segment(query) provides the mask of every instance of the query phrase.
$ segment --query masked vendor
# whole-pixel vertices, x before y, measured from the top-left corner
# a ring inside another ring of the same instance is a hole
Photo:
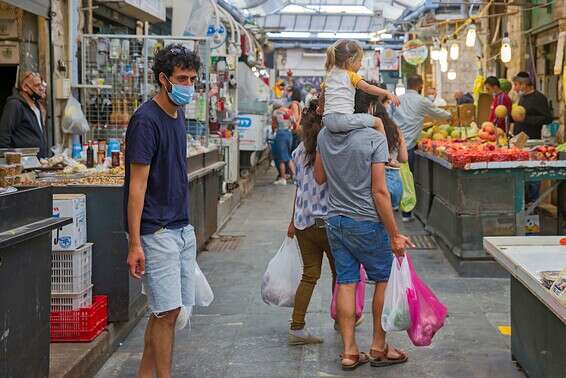
[[[513,78],[517,85],[520,98],[518,104],[523,107],[524,112],[518,112],[514,119],[515,124],[514,133],[516,134],[523,132],[527,134],[530,139],[541,139],[541,134],[542,126],[551,123],[553,120],[548,100],[545,95],[535,89],[533,80],[527,72],[520,72]]]
[[[38,73],[26,72],[21,77],[17,87],[12,95],[7,98],[0,121],[0,148],[39,148],[38,158],[43,158],[48,157],[49,153],[46,132],[45,118],[46,114],[45,110],[41,102],[46,97],[46,85]]]

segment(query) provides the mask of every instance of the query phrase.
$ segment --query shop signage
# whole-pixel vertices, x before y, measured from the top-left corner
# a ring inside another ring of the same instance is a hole
[[[245,117],[239,117],[238,120],[238,128],[243,129],[251,128],[252,122],[251,118]]]
[[[383,50],[383,52],[380,57],[380,70],[385,71],[397,71],[399,68],[399,52],[388,48]]]

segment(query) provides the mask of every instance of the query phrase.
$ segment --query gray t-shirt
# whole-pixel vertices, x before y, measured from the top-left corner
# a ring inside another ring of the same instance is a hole
[[[387,141],[384,135],[371,128],[356,129],[347,133],[332,133],[325,127],[318,135],[318,151],[320,152],[328,183],[329,193],[328,203],[329,207],[328,217],[337,216],[346,216],[358,220],[380,221],[374,204],[371,189],[371,163],[387,163],[389,159]]]

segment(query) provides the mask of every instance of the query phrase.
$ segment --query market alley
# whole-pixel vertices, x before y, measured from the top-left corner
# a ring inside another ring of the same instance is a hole
[[[509,348],[510,338],[500,333],[498,327],[509,325],[509,279],[463,278],[459,277],[439,250],[416,250],[411,252],[416,267],[422,277],[448,307],[449,315],[446,324],[435,337],[431,347],[413,348],[405,332],[391,334],[392,343],[409,352],[409,360],[407,364],[385,368],[372,368],[369,364],[351,373],[341,372],[338,357],[341,351],[340,335],[333,329],[333,322],[329,315],[330,293],[331,287],[328,268],[326,267],[312,300],[307,317],[308,328],[325,340],[320,346],[291,347],[287,345],[287,332],[291,309],[270,307],[263,303],[260,295],[261,277],[269,260],[278,249],[285,235],[290,215],[294,186],[272,186],[274,170],[259,175],[255,191],[245,200],[218,235],[231,242],[225,250],[205,251],[199,254],[198,262],[214,290],[215,300],[210,307],[197,309],[189,327],[176,334],[173,373],[175,377],[327,377],[335,376],[378,377],[518,377],[523,376],[511,361]],[[143,334],[147,321],[145,317],[97,374],[98,378],[121,377],[134,377],[143,349]],[[369,348],[371,335],[370,288],[366,293],[366,321],[357,330],[361,348]],[[399,224],[409,236],[425,234],[416,220],[408,226]]]

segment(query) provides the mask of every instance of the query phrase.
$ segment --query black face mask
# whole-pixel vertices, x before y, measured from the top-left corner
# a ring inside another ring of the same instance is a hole
[[[42,97],[33,91],[32,91],[30,95],[30,97],[31,97],[33,101],[37,102],[41,100],[42,98]]]

